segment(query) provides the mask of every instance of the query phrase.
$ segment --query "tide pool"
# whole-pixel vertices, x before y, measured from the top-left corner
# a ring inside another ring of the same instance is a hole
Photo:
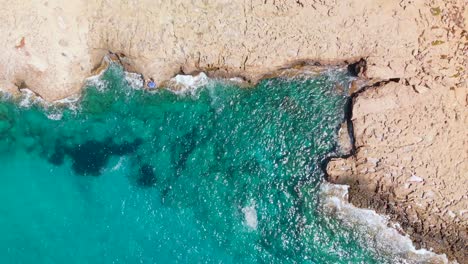
[[[89,84],[76,107],[22,105],[7,98],[0,102],[0,263],[392,263],[392,254],[383,254],[368,244],[362,234],[323,213],[320,206],[319,190],[324,178],[320,163],[336,150],[337,130],[343,119],[348,86],[351,79],[344,70],[336,69],[314,76],[299,76],[292,79],[277,78],[264,80],[252,88],[240,88],[233,83],[214,80],[190,93],[179,95],[165,89],[151,93],[132,88],[126,80],[122,69],[114,64],[101,77],[98,85]]]

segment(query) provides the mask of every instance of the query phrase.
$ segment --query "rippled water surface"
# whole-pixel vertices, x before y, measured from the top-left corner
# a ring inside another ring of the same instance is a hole
[[[178,95],[166,90],[153,93],[132,89],[125,80],[123,71],[114,65],[103,75],[100,85],[90,85],[76,108],[25,106],[6,100],[0,103],[0,165],[0,263],[351,263],[381,263],[387,260],[363,242],[359,234],[323,214],[320,209],[319,188],[324,176],[318,164],[335,149],[337,128],[343,117],[347,91],[335,87],[347,87],[350,79],[343,70],[330,71],[319,76],[264,80],[254,88],[240,88],[228,83],[212,81],[190,94]]]

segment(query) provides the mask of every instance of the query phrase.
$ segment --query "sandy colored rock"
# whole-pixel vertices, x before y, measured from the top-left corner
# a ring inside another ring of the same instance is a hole
[[[411,68],[415,75],[404,77],[366,89],[354,97],[352,121],[354,130],[356,154],[346,159],[332,159],[328,166],[329,180],[336,183],[350,184],[350,201],[359,206],[373,208],[379,212],[387,214],[400,223],[404,229],[419,246],[432,249],[436,252],[445,252],[451,259],[455,258],[461,263],[468,263],[468,219],[465,213],[468,206],[468,152],[467,85],[466,81],[467,51],[466,13],[461,2],[449,1],[435,3],[421,14],[420,22],[423,26],[418,36],[418,49],[414,51],[405,68]],[[370,74],[377,74],[381,69],[370,68]]]
[[[371,70],[372,77],[384,78],[407,76],[414,74],[403,67],[418,43],[418,26],[414,21],[420,7],[426,9],[425,5],[408,4],[383,0],[345,1],[270,1],[259,0],[181,1],[89,1],[73,0],[66,3],[56,0],[24,2],[2,0],[0,31],[6,32],[0,40],[4,51],[0,55],[0,78],[3,90],[23,82],[47,100],[55,100],[78,92],[82,86],[84,78],[90,75],[108,51],[125,55],[125,63],[128,69],[143,73],[147,77],[152,77],[160,84],[181,71],[187,73],[199,70],[217,70],[227,75],[242,75],[254,81],[261,78],[264,74],[299,60],[334,62],[346,60],[356,60],[365,56],[379,72]]]
[[[2,51],[0,55],[0,89],[13,93],[25,85],[50,102],[79,92],[85,78],[98,68],[103,56],[111,51],[118,54],[128,70],[139,72],[161,84],[176,74],[203,70],[215,75],[242,76],[254,82],[266,74],[299,61],[330,63],[355,62],[364,57],[367,66],[356,73],[369,79],[368,83],[380,83],[356,92],[352,113],[356,152],[346,160],[333,160],[328,167],[331,181],[350,184],[350,198],[354,204],[375,209],[393,216],[420,246],[431,248],[452,258],[457,257],[460,263],[467,263],[467,171],[467,90],[466,75],[468,47],[467,0],[400,1],[378,0],[309,0],[291,1],[277,0],[111,1],[56,0],[38,1],[1,0],[0,21]],[[424,180],[415,182],[411,177],[417,177]]]

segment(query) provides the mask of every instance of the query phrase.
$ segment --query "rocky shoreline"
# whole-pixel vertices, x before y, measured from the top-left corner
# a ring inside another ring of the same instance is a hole
[[[0,41],[5,50],[0,56],[0,90],[18,94],[18,88],[27,87],[49,102],[79,93],[85,78],[98,69],[103,56],[110,51],[118,55],[126,69],[154,78],[160,86],[178,73],[211,72],[215,76],[240,76],[253,83],[284,67],[301,66],[301,62],[329,64],[346,61],[354,72],[367,81],[366,88],[355,86],[346,127],[353,136],[344,157],[331,159],[327,167],[329,181],[350,185],[349,196],[353,204],[387,214],[399,223],[417,245],[445,254],[461,263],[468,263],[468,152],[466,128],[468,123],[467,68],[468,62],[467,3],[463,0],[400,1],[396,2],[383,0],[345,1],[272,1],[193,1],[189,3],[181,0],[156,3],[142,2],[135,5],[125,2],[114,4],[99,0],[91,3],[71,1],[65,5],[59,1],[25,3],[12,1],[5,3],[1,14],[4,20],[0,27],[4,37]]]
[[[407,171],[406,165],[414,171],[421,169],[409,162],[417,160],[413,151],[414,143],[405,144],[399,154],[394,146],[390,146],[387,151],[380,149],[380,151],[387,154],[379,157],[376,150],[370,151],[375,145],[366,145],[362,129],[363,116],[353,114],[353,110],[359,112],[362,106],[360,100],[370,100],[364,96],[374,93],[378,93],[376,89],[383,89],[397,86],[399,82],[389,81],[377,85],[365,86],[351,96],[349,108],[339,132],[339,155],[327,159],[324,165],[328,181],[332,183],[349,185],[349,201],[357,207],[366,208],[371,208],[382,214],[389,216],[391,221],[400,225],[405,234],[409,235],[417,247],[429,249],[437,253],[444,253],[452,260],[456,260],[460,263],[467,263],[467,245],[468,241],[466,215],[466,176],[460,171],[460,176],[444,180],[443,184],[447,181],[453,180],[452,186],[437,190],[441,183],[429,171],[427,177],[422,178],[413,173]],[[401,129],[396,136],[386,139],[379,147],[385,148],[387,141],[393,142],[398,140]],[[395,131],[383,131],[383,137],[391,137]],[[457,199],[449,199],[446,194],[449,189]],[[467,156],[459,156],[457,163],[462,164]],[[454,158],[446,150],[444,154],[449,161]],[[419,148],[418,153],[424,153],[426,145]],[[391,156],[398,153],[398,160]],[[461,145],[458,153],[464,152]],[[424,162],[418,165],[425,167]],[[448,142],[452,148],[454,143]],[[388,129],[382,126],[382,130]],[[450,152],[454,150],[449,148]]]
[[[388,215],[401,226],[417,246],[427,248],[439,253],[446,253],[451,260],[455,259],[460,263],[468,263],[468,230],[467,151],[467,109],[468,103],[466,78],[467,52],[467,31],[462,29],[466,22],[466,15],[451,2],[446,5],[453,13],[444,14],[439,25],[432,25],[428,30],[447,29],[448,33],[441,41],[431,40],[427,36],[437,37],[437,33],[429,33],[424,29],[419,37],[420,49],[413,62],[422,68],[414,76],[403,78],[393,78],[376,82],[363,88],[352,96],[352,107],[347,118],[352,145],[342,157],[332,158],[327,165],[328,180],[334,183],[350,185],[349,198],[355,206],[374,209],[378,212]],[[431,15],[440,16],[441,8],[432,8]],[[444,50],[436,46],[449,43]]]
[[[349,198],[351,203],[362,208],[371,208],[382,214],[388,215],[392,221],[399,223],[404,231],[410,236],[417,247],[426,248],[438,253],[446,253],[451,260],[456,259],[460,263],[467,263],[467,245],[468,241],[466,207],[468,197],[466,189],[466,150],[466,143],[460,140],[463,129],[463,124],[454,125],[458,120],[455,112],[447,131],[441,123],[437,130],[427,130],[427,124],[421,123],[432,118],[420,119],[410,125],[414,127],[409,133],[404,130],[416,119],[411,117],[404,121],[400,116],[398,120],[394,121],[386,115],[379,116],[383,119],[381,124],[370,124],[371,120],[364,120],[370,117],[362,113],[363,109],[373,104],[372,100],[378,98],[386,101],[378,103],[385,107],[396,94],[383,94],[377,89],[398,89],[399,82],[387,82],[382,85],[367,87],[352,96],[352,108],[346,121],[345,132],[341,139],[345,150],[341,156],[330,158],[326,163],[327,179],[332,183],[349,185]],[[421,104],[427,105],[427,98],[410,103],[403,110],[415,115],[414,108]],[[434,108],[428,110],[436,116],[441,109]],[[393,129],[381,125],[388,121]],[[457,170],[449,173],[447,167]],[[409,94],[407,100],[415,100]],[[397,94],[404,94],[401,90]],[[426,128],[420,130],[418,126]],[[436,138],[440,136],[440,141]]]

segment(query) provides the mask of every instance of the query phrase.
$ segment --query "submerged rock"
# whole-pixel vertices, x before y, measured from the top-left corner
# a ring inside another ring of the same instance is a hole
[[[148,164],[145,164],[140,167],[138,176],[137,180],[137,184],[142,187],[152,187],[157,183],[157,179],[155,173],[155,168]]]
[[[111,156],[121,156],[135,152],[142,143],[141,139],[137,139],[132,142],[133,143],[125,142],[119,144],[114,142],[111,138],[102,141],[90,140],[69,146],[66,142],[57,141],[54,152],[49,158],[49,162],[55,165],[61,165],[64,161],[66,155],[72,160],[72,168],[75,173],[79,175],[92,176],[99,176],[102,172],[101,170],[107,165],[108,161]]]

